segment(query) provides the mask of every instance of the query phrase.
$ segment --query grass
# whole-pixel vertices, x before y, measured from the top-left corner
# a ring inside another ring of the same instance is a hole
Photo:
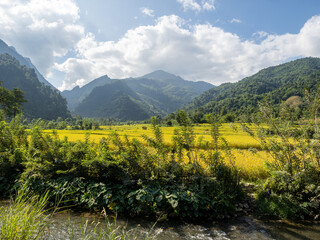
[[[43,196],[34,195],[28,191],[23,187],[18,193],[15,199],[7,206],[0,207],[0,240],[38,240],[47,239],[47,234],[51,233],[54,237],[54,233],[50,232],[49,227],[52,217],[55,212],[47,208],[49,197],[49,192],[46,192]],[[69,223],[69,227],[66,233],[66,239],[93,240],[111,240],[142,239],[146,240],[153,239],[154,234],[152,233],[155,225],[147,232],[143,233],[139,232],[137,228],[128,229],[117,224],[116,219],[112,223],[107,217],[104,213],[105,224],[98,222],[90,222],[83,219],[83,223],[76,226],[73,224]]]
[[[31,196],[25,188],[22,188],[19,192],[15,200],[7,207],[1,207],[0,210],[1,213],[0,218],[0,239],[12,240],[10,239],[19,240],[42,239],[43,234],[46,226],[49,220],[50,214],[47,214],[46,206],[48,201],[48,192],[42,196]]]
[[[104,210],[103,210],[104,222],[92,222],[90,223],[87,219],[86,222],[83,218],[83,222],[77,226],[69,224],[68,237],[71,240],[75,239],[80,240],[139,240],[149,240],[153,239],[156,235],[153,230],[156,224],[156,222],[147,232],[139,231],[139,227],[128,229],[126,225],[122,226],[117,223],[116,217],[115,216],[114,221],[110,221]],[[77,234],[75,230],[77,228],[81,229]]]

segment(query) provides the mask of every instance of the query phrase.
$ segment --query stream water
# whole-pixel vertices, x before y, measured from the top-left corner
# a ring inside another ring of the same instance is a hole
[[[161,240],[183,240],[191,240],[195,239],[208,240],[246,239],[251,240],[257,239],[261,240],[278,239],[282,240],[297,239],[309,239],[320,240],[320,224],[316,222],[298,222],[267,220],[260,220],[251,216],[244,216],[232,220],[219,222],[213,221],[209,222],[189,223],[178,221],[171,221],[157,222],[153,228],[154,221],[146,219],[127,219],[117,218],[117,226],[125,227],[127,231],[134,231],[136,235],[141,236],[136,239],[143,238],[146,234],[151,231],[152,239]],[[48,239],[67,239],[68,231],[70,232],[70,223],[75,225],[74,231],[78,234],[81,232],[79,225],[83,226],[83,222],[88,221],[89,225],[93,222],[97,223],[98,221],[102,222],[98,227],[106,227],[104,221],[96,215],[85,213],[63,213],[54,215],[48,231]]]
[[[252,216],[243,216],[227,221],[216,221],[196,222],[190,223],[172,220],[168,221],[160,221],[155,224],[155,220],[150,220],[146,218],[131,218],[129,219],[117,218],[116,224],[119,228],[132,233],[140,239],[144,239],[147,233],[151,233],[152,239],[161,240],[192,240],[196,239],[207,240],[222,240],[235,239],[252,240],[256,239],[263,240],[275,239],[284,240],[294,239],[305,240],[320,240],[320,223],[307,221],[295,222],[279,220],[261,220]],[[79,239],[81,235],[81,230],[87,221],[88,229],[92,229],[99,222],[98,228],[106,228],[106,224],[103,218],[98,215],[84,212],[83,213],[70,211],[62,213],[56,213],[51,219],[46,230],[46,235],[45,239],[52,240],[62,240],[69,239],[72,230],[74,233],[74,239]],[[0,205],[6,207],[7,203],[2,202]],[[110,219],[111,223],[115,220]]]

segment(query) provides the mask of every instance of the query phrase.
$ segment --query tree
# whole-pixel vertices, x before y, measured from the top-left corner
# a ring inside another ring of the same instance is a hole
[[[176,119],[180,126],[187,126],[190,120],[189,119],[187,113],[183,110],[179,110],[179,112],[177,114]]]
[[[24,98],[24,92],[17,88],[14,88],[12,92],[12,97],[11,108],[13,116],[14,117],[23,110],[23,103],[28,101]]]
[[[23,107],[23,103],[26,102],[23,92],[19,89],[15,88],[11,91],[5,88],[0,86],[0,108],[3,109],[5,115],[9,116],[7,117],[15,116],[22,111]],[[1,81],[0,84],[1,86]]]

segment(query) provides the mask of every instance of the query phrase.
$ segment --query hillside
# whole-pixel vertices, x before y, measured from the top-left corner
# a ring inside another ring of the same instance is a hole
[[[236,83],[226,83],[205,92],[193,100],[186,108],[189,112],[195,112],[200,111],[204,113],[220,113],[223,115],[232,114],[236,116],[243,114],[250,114],[258,111],[258,102],[267,96],[271,99],[273,104],[279,104],[292,96],[303,96],[304,88],[315,89],[319,82],[320,74],[320,59],[311,57],[296,60],[277,66],[267,68],[260,71],[254,75],[243,79]]]
[[[19,54],[13,46],[9,47],[5,42],[0,39],[0,54],[2,54],[6,53],[18,60],[21,65],[24,65],[29,68],[34,69],[35,73],[36,74],[39,81],[50,87],[55,90],[56,88],[43,77],[42,75],[32,63],[30,59],[28,58],[26,58]]]
[[[8,54],[0,54],[0,79],[3,87],[11,90],[14,88],[18,88],[24,92],[24,95],[27,102],[23,104],[24,109],[23,111],[25,116],[31,118],[56,119],[59,117],[65,118],[71,116],[67,108],[66,101],[60,94],[57,90],[54,90],[50,87],[39,81],[36,74],[34,69],[28,68],[20,64],[19,61]]]
[[[96,87],[82,102],[75,110],[75,113],[85,117],[107,117],[117,119],[124,121],[133,120],[135,121],[142,120],[149,118],[150,116],[147,111],[143,107],[143,105],[137,94],[131,89],[127,85],[124,81],[118,80],[100,87]]]
[[[160,115],[164,116],[184,106],[197,96],[214,86],[208,83],[187,81],[177,76],[160,70],[137,78],[130,78],[119,80],[115,79],[111,79],[106,76],[101,77],[80,88],[77,87],[69,91],[65,91],[61,94],[67,99],[69,108],[73,113],[83,116],[92,117],[111,117],[123,120],[143,120],[155,115]],[[126,101],[131,107],[125,105]],[[130,117],[129,111],[132,113]]]

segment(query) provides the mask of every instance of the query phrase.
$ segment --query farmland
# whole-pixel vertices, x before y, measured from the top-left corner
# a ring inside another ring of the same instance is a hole
[[[241,130],[241,125],[237,123],[230,124],[225,123],[220,126],[219,131],[221,137],[225,139],[231,149],[231,152],[234,158],[234,163],[243,178],[249,180],[261,178],[265,178],[267,175],[265,164],[266,161],[272,161],[271,157],[264,151],[260,150],[261,146],[258,140],[250,136],[245,132]],[[55,130],[61,140],[66,138],[70,141],[76,142],[77,141],[83,141],[88,135],[90,141],[97,143],[103,138],[108,138],[115,131],[123,140],[125,136],[130,140],[135,139],[145,143],[142,135],[153,136],[152,128],[150,124],[135,124],[133,125],[100,126],[99,130]],[[210,134],[210,125],[208,124],[194,125],[193,132],[196,137],[195,143],[199,148],[207,142],[211,142],[212,138]],[[172,139],[174,135],[174,130],[178,127],[161,127],[165,144],[169,146],[173,144]],[[45,130],[46,133],[52,133],[52,130]]]

